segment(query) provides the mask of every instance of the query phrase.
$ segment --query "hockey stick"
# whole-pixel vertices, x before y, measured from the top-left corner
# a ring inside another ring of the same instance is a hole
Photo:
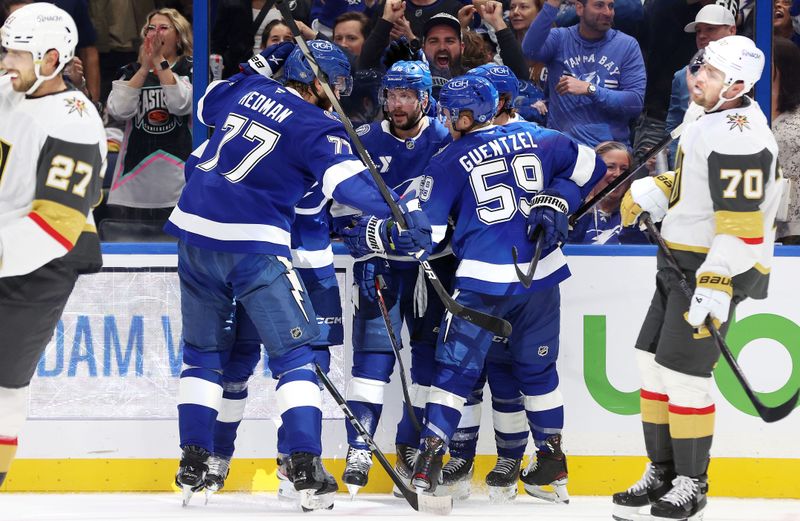
[[[377,301],[386,326],[388,335],[398,363],[401,385],[408,415],[417,433],[421,432],[422,428],[415,414],[408,387],[405,370],[400,351],[400,344],[395,334],[392,323],[382,292],[386,287],[385,281],[382,275],[377,275],[375,281],[377,297]]]
[[[402,228],[407,228],[405,220],[399,207],[393,198],[372,160],[355,131],[350,120],[342,108],[330,85],[325,73],[321,71],[302,36],[290,10],[287,0],[277,0],[277,6],[285,21],[290,28],[297,44],[305,56],[308,63],[320,83],[325,94],[331,102],[334,109],[339,115],[347,133],[355,147],[359,157],[367,167],[373,179],[390,209],[395,222]],[[457,302],[446,290],[426,259],[425,260],[420,262],[429,281],[446,308],[450,313],[501,336],[509,336],[511,332],[511,326],[508,321],[479,311],[467,308]]]
[[[572,227],[582,217],[597,204],[608,196],[612,192],[629,179],[645,169],[648,161],[656,156],[670,145],[673,140],[678,139],[686,126],[682,123],[671,132],[665,136],[652,148],[635,168],[627,170],[612,181],[592,198],[580,206],[570,217],[569,223]]]
[[[543,248],[544,239],[541,233],[541,229],[537,228],[534,233],[536,245],[534,256],[530,262],[527,273],[523,273],[520,269],[517,263],[518,259],[518,251],[516,247],[512,245],[512,256],[517,276],[525,288],[530,288],[532,283],[536,267],[537,267]]]
[[[320,380],[336,402],[354,428],[363,439],[411,507],[417,511],[441,515],[449,514],[452,509],[453,501],[451,496],[435,496],[419,494],[410,488],[399,475],[364,427],[351,410],[342,395],[319,366],[315,365],[317,374]]]
[[[800,390],[796,391],[790,399],[781,405],[770,407],[763,404],[752,389],[741,368],[726,343],[722,335],[715,326],[710,316],[705,318],[705,325],[713,337],[715,343],[722,354],[751,402],[762,419],[768,423],[775,422],[789,415],[794,409],[800,396]],[[674,270],[679,276],[679,286],[682,293],[691,301],[694,292],[690,286],[686,277],[675,258],[648,214],[644,212],[639,219],[645,226],[650,237],[657,242],[658,248],[664,256],[670,268]]]

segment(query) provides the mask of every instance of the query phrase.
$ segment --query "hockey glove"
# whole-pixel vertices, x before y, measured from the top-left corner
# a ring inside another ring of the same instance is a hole
[[[291,42],[282,42],[280,43],[271,45],[249,59],[246,63],[240,64],[240,68],[244,74],[259,74],[268,78],[273,78],[281,68],[288,57],[295,48],[295,44]]]
[[[361,216],[349,227],[344,229],[342,233],[343,240],[352,255],[357,258],[372,254],[407,255],[413,256],[420,260],[426,259],[432,248],[431,233],[432,229],[428,218],[419,208],[419,202],[416,198],[406,203],[401,203],[400,207],[409,229],[402,229],[392,218],[386,219],[378,219],[373,216]]]
[[[365,261],[355,262],[353,272],[354,280],[358,286],[359,294],[360,298],[365,298],[371,302],[377,302],[377,294],[375,282],[377,276],[382,275],[387,286],[391,285],[390,266],[387,260],[379,257],[375,257]]]
[[[399,61],[423,61],[427,63],[427,59],[421,49],[419,40],[415,39],[409,42],[408,38],[403,36],[398,39],[391,42],[385,52],[383,62],[384,65],[388,71],[393,64]]]
[[[718,327],[727,320],[733,291],[732,279],[729,275],[706,271],[697,274],[697,284],[685,319],[695,328],[695,338],[701,338],[710,334],[705,327],[705,318],[710,315],[716,327]]]
[[[667,172],[658,176],[642,178],[633,182],[630,188],[624,195],[620,206],[622,226],[630,226],[634,225],[642,212],[649,212],[652,222],[659,222],[665,217],[668,207],[669,199],[674,182],[674,172]]]
[[[534,234],[537,228],[541,228],[543,239],[543,248],[546,249],[557,245],[566,239],[568,232],[568,202],[561,197],[559,193],[553,190],[545,190],[532,197],[531,208],[528,218],[527,230],[528,238],[533,240]]]

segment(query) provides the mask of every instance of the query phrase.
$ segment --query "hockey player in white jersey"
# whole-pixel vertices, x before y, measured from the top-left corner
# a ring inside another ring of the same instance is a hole
[[[0,67],[6,74],[0,78],[0,485],[6,476],[17,448],[17,438],[26,417],[29,384],[79,275],[98,271],[102,263],[97,235],[91,209],[101,198],[101,182],[106,156],[106,138],[100,115],[84,94],[65,84],[62,78],[63,68],[72,60],[77,42],[77,28],[68,13],[48,3],[35,3],[16,10],[0,29]]]
[[[434,243],[443,239],[442,232],[450,218],[455,224],[451,244],[459,263],[454,287],[456,300],[465,306],[508,319],[514,328],[508,346],[514,365],[514,374],[525,396],[526,410],[538,449],[538,461],[522,479],[536,485],[552,484],[562,485],[566,477],[566,460],[560,446],[560,432],[563,425],[563,401],[559,392],[556,362],[559,346],[560,297],[558,283],[570,275],[558,244],[566,238],[568,216],[603,175],[606,168],[589,147],[581,147],[559,133],[524,122],[501,126],[491,124],[498,107],[498,93],[489,81],[479,76],[462,76],[445,84],[438,100],[454,141],[432,159],[425,171],[419,195],[434,230]],[[473,390],[493,340],[493,334],[449,313],[441,323],[436,352],[436,367],[427,402],[418,456],[412,473],[412,485],[432,492],[438,484],[443,455],[458,425],[466,398]],[[521,262],[531,261],[535,247],[529,239],[535,230],[541,230],[544,252],[530,289],[519,283],[510,251],[516,245]]]
[[[633,520],[641,508],[649,505],[653,519],[701,519],[706,505],[707,472],[714,428],[715,405],[710,391],[712,371],[721,353],[703,324],[709,315],[717,324],[727,323],[737,304],[746,298],[766,298],[774,241],[774,222],[783,183],[777,168],[777,145],[761,108],[747,94],[762,74],[764,55],[747,37],[729,36],[708,45],[690,97],[704,108],[705,114],[685,128],[679,143],[674,174],[636,180],[623,198],[621,212],[624,225],[632,225],[644,210],[656,221],[662,220],[661,234],[691,285],[696,286],[691,301],[679,290],[678,275],[668,267],[659,253],[656,290],[636,343],[636,356],[642,378],[641,411],[645,445],[650,462],[640,481],[613,497],[615,520]]]

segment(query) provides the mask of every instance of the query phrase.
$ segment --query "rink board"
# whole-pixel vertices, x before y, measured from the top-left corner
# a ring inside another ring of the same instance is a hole
[[[176,416],[177,376],[180,370],[180,321],[179,295],[174,245],[104,245],[106,272],[81,278],[31,385],[30,417],[20,438],[20,451],[3,489],[19,491],[126,491],[169,490],[175,469],[178,447]],[[638,377],[631,350],[654,289],[654,248],[573,246],[566,248],[573,277],[562,285],[562,325],[559,367],[566,411],[565,448],[570,458],[570,489],[573,494],[605,494],[630,484],[642,471],[644,450],[638,413]],[[715,371],[717,414],[711,473],[715,495],[800,498],[800,450],[796,441],[800,425],[797,412],[781,422],[765,425],[754,413],[724,362]],[[800,384],[800,277],[800,248],[777,248],[768,300],[746,302],[739,308],[727,339],[751,383],[768,405],[784,401]],[[250,399],[237,443],[237,458],[228,486],[233,490],[274,490],[275,420],[274,382],[260,364],[250,386]],[[343,418],[333,402],[326,398],[324,405],[324,454],[334,472],[340,475],[346,445]],[[400,416],[400,385],[395,377],[386,393],[387,405],[375,439],[387,453],[393,453],[394,428]],[[476,483],[494,464],[490,407],[483,408]],[[345,312],[345,338],[349,338],[351,278],[349,257],[335,256]],[[350,346],[334,349],[333,380],[343,390],[349,373]],[[391,486],[383,471],[372,472],[367,492],[387,492]]]

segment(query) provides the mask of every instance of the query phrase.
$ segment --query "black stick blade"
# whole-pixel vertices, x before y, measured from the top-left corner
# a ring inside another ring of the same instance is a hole
[[[754,400],[754,405],[759,415],[765,422],[770,423],[778,421],[789,415],[795,408],[800,397],[800,389],[794,393],[794,394],[787,402],[775,407],[770,407],[763,405],[760,401]]]

